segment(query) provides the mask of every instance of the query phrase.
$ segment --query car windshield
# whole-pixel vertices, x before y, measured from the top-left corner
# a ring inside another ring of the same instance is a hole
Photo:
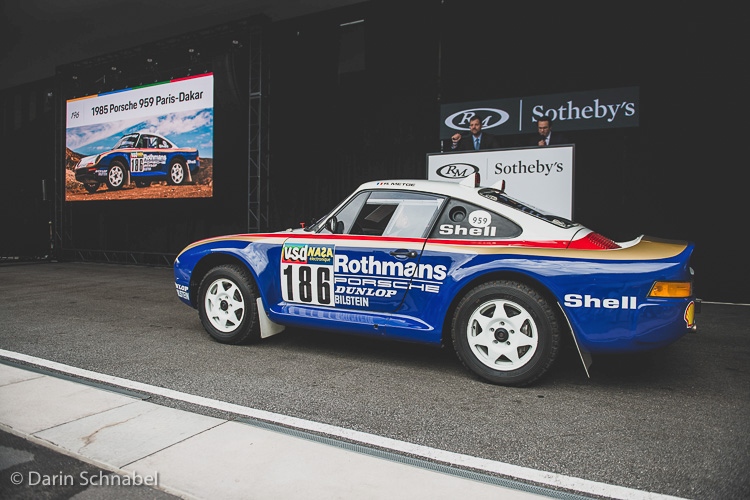
[[[431,226],[431,222],[442,205],[444,198],[440,196],[424,193],[393,191],[367,191],[359,192],[347,201],[345,205],[339,209],[335,216],[336,228],[327,228],[324,223],[330,220],[327,216],[312,225],[309,230],[320,232],[340,234],[355,234],[371,236],[406,237],[425,238]]]
[[[126,148],[131,148],[135,146],[137,138],[138,138],[139,134],[128,134],[130,135],[123,136],[114,147],[113,149]]]
[[[564,218],[554,215],[545,213],[538,209],[525,204],[519,201],[509,197],[501,191],[493,188],[488,188],[477,191],[481,196],[523,212],[560,227],[567,228],[574,227],[576,223]]]

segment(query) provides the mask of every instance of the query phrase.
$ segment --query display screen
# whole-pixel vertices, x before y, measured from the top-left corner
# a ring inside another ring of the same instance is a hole
[[[204,198],[213,196],[213,154],[214,76],[210,73],[69,100],[66,106],[65,195],[66,201],[194,198]]]

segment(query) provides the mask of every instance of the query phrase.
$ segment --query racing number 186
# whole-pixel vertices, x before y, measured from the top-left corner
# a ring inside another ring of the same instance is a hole
[[[286,278],[283,287],[283,300],[290,302],[298,302],[321,305],[330,305],[332,300],[331,295],[331,266],[314,266],[294,264],[287,264],[282,268],[282,273]]]
[[[144,162],[143,158],[131,158],[131,172],[143,172],[144,170]]]

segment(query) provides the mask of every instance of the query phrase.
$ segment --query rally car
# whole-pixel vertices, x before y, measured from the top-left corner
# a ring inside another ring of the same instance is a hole
[[[484,380],[502,385],[526,385],[538,379],[554,364],[563,335],[571,335],[587,370],[593,353],[627,352],[658,348],[674,342],[695,327],[696,300],[693,292],[692,243],[643,236],[619,244],[581,225],[534,208],[508,196],[502,186],[479,187],[469,181],[456,184],[431,180],[369,182],[363,185],[332,212],[309,227],[270,233],[216,237],[192,243],[179,254],[174,265],[176,291],[181,300],[198,311],[203,326],[215,340],[233,345],[272,336],[287,326],[357,333],[407,341],[452,345],[463,364]]]
[[[131,133],[123,136],[112,150],[96,155],[82,158],[75,168],[75,177],[89,193],[95,192],[104,181],[110,190],[117,190],[134,181],[137,187],[147,187],[154,181],[164,180],[173,185],[179,185],[191,179],[191,175],[199,169],[200,163],[198,150],[194,148],[180,148],[164,137],[151,133]]]

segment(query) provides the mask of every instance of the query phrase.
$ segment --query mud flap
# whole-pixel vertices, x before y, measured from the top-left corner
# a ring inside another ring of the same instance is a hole
[[[260,328],[260,334],[261,338],[266,338],[277,334],[284,330],[285,326],[276,323],[270,320],[262,303],[262,298],[256,298]]]
[[[590,353],[586,350],[582,349],[578,341],[574,330],[561,304],[558,301],[558,305],[565,318],[573,339],[580,358],[583,364],[584,369],[588,378],[592,378],[590,376],[589,369],[592,363],[592,358]]]

